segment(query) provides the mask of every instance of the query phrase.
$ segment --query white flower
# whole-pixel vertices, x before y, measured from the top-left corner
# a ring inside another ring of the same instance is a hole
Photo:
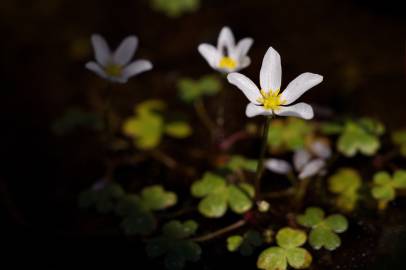
[[[138,45],[138,38],[135,36],[130,36],[124,39],[116,50],[112,53],[107,43],[103,37],[97,34],[93,34],[91,38],[92,44],[94,50],[96,62],[92,61],[86,64],[86,68],[94,72],[98,75],[113,82],[126,83],[130,77],[146,71],[152,69],[152,65],[150,61],[146,60],[137,60],[130,63],[130,62],[133,57]]]
[[[212,68],[221,72],[226,73],[237,71],[242,69],[250,65],[251,61],[247,54],[249,50],[253,43],[253,38],[245,38],[239,41],[238,44],[235,44],[235,39],[231,30],[229,27],[223,27],[221,31],[218,39],[217,48],[209,44],[204,43],[199,45],[198,50]]]
[[[249,117],[260,115],[270,115],[274,114],[282,116],[293,116],[305,119],[311,119],[314,115],[312,107],[305,103],[299,103],[289,106],[284,105],[289,105],[298,99],[301,95],[314,86],[322,82],[323,78],[321,75],[310,73],[303,73],[289,83],[285,90],[280,94],[282,72],[280,55],[277,51],[270,47],[264,57],[260,73],[260,82],[261,90],[245,75],[238,73],[230,73],[227,78],[230,83],[236,86],[243,92],[250,102],[247,106],[245,114]]]
[[[298,172],[298,178],[302,179],[315,176],[316,175],[321,175],[324,173],[324,169],[326,165],[326,161],[331,155],[331,151],[330,147],[326,144],[320,141],[314,141],[310,146],[310,151],[303,149],[295,151],[293,158],[293,165],[294,169]],[[265,161],[265,167],[275,173],[282,174],[289,174],[293,169],[289,162],[283,160],[271,158]]]

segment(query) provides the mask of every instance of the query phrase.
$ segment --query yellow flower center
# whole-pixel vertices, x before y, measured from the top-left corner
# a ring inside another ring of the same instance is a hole
[[[223,57],[220,61],[219,66],[220,68],[235,69],[237,66],[237,62],[233,59],[229,57]]]
[[[260,92],[262,96],[257,101],[262,104],[266,110],[278,111],[280,108],[280,106],[285,104],[286,100],[281,99],[281,97],[279,93],[281,89],[278,89],[274,91],[273,90],[269,90],[269,92],[264,91],[266,90],[261,90]]]
[[[109,64],[105,66],[105,70],[104,68],[106,74],[112,77],[118,77],[122,75],[122,72],[123,70],[121,66],[116,64]]]

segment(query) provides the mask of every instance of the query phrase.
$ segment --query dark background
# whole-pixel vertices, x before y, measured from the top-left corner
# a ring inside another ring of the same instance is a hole
[[[21,258],[28,256],[35,258],[32,262],[62,266],[75,263],[79,258],[87,264],[120,264],[131,261],[139,269],[144,256],[137,244],[117,233],[94,227],[94,218],[103,224],[103,215],[81,214],[76,205],[77,194],[101,176],[100,147],[90,133],[60,137],[54,136],[49,127],[69,107],[73,105],[91,109],[93,105],[92,94],[105,86],[105,82],[84,68],[84,64],[93,58],[89,37],[93,33],[103,34],[114,48],[128,34],[136,34],[141,41],[135,57],[150,59],[154,65],[154,70],[134,78],[126,85],[117,85],[115,90],[121,92],[122,97],[116,106],[122,115],[128,115],[136,101],[154,97],[176,102],[175,81],[181,76],[197,77],[212,72],[197,51],[197,44],[204,42],[215,43],[222,25],[230,26],[238,39],[248,36],[253,37],[255,42],[250,52],[252,63],[243,73],[257,79],[263,55],[269,46],[273,46],[282,56],[283,86],[302,72],[310,71],[324,75],[324,82],[304,96],[304,100],[331,109],[339,114],[371,116],[381,120],[390,128],[406,127],[405,112],[405,14],[398,1],[350,1],[316,0],[312,1],[270,0],[203,0],[201,9],[174,20],[152,10],[147,1],[46,0],[28,1],[2,1],[0,6],[1,139],[0,203],[2,230],[0,241],[7,249]],[[246,100],[242,95],[236,94],[230,99],[233,103],[229,129],[236,129],[246,121],[244,114]],[[368,263],[343,263],[342,269],[364,269]]]

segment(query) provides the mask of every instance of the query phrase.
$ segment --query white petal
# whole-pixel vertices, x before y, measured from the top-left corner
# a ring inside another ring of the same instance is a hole
[[[97,74],[98,75],[103,78],[108,79],[108,77],[104,70],[95,62],[91,61],[93,62],[90,62],[86,63],[85,67],[90,70]]]
[[[227,54],[230,54],[234,48],[235,46],[235,40],[232,32],[230,28],[228,27],[223,27],[221,31],[219,36],[217,45],[217,49],[221,56],[222,54],[223,56],[224,48],[225,46],[227,49]]]
[[[283,160],[277,159],[267,159],[264,164],[266,168],[275,173],[282,174],[288,174],[292,169],[291,165],[287,162]]]
[[[228,82],[238,87],[245,95],[250,101],[250,102],[255,104],[259,104],[258,100],[261,96],[260,92],[258,88],[249,78],[244,75],[240,73],[231,73],[227,75]]]
[[[311,155],[308,151],[304,149],[300,149],[300,150],[295,151],[293,157],[293,163],[295,170],[299,171],[302,170],[302,169],[306,163],[308,163],[311,157]]]
[[[246,56],[253,43],[253,39],[251,38],[245,38],[241,40],[240,40],[237,45],[232,51],[230,54],[230,55],[233,59],[237,59],[240,61]]]
[[[321,159],[315,159],[317,160],[313,160],[304,166],[300,173],[298,177],[301,179],[311,177],[321,172],[325,165],[325,161]]]
[[[113,60],[114,58],[114,63],[118,64],[123,66],[129,63],[134,55],[138,45],[138,38],[135,36],[130,36],[126,38],[125,38],[117,49],[114,53]]]
[[[286,88],[281,94],[281,98],[286,101],[286,105],[290,104],[295,101],[303,94],[308,90],[318,84],[322,82],[323,78],[321,75],[310,73],[303,73],[290,82]]]
[[[93,34],[91,38],[92,45],[95,53],[95,57],[98,63],[102,65],[103,66],[107,65],[111,60],[111,52],[109,47],[106,41],[105,40],[102,36],[97,34]]]
[[[317,140],[310,145],[311,150],[316,156],[324,159],[328,159],[331,155],[332,153],[331,149],[328,144],[323,142],[319,140]]]
[[[260,81],[261,89],[267,91],[272,90],[274,91],[280,89],[281,83],[282,72],[281,65],[281,59],[279,53],[271,47],[270,47],[266,53],[263,59],[262,66],[260,72]]]
[[[245,57],[241,59],[238,65],[237,70],[240,70],[245,68],[251,64],[251,59],[247,56],[245,56]]]
[[[147,60],[138,60],[134,62],[133,62],[124,69],[122,77],[126,79],[130,79],[129,78],[138,74],[149,70],[153,67],[151,62]]]
[[[292,116],[302,118],[308,120],[313,118],[314,114],[312,107],[309,104],[305,103],[297,103],[297,104],[289,106],[281,106],[278,111],[274,113],[281,116]]]
[[[198,50],[212,68],[217,68],[220,60],[219,58],[220,58],[219,54],[216,48],[213,46],[209,44],[200,44],[198,48]]]
[[[272,115],[272,111],[270,110],[266,110],[263,106],[252,104],[254,103],[249,103],[246,108],[246,116],[249,117],[253,117],[259,115],[263,115],[267,116]]]

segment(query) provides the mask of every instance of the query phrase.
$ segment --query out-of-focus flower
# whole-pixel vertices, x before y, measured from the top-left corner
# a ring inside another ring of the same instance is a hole
[[[146,60],[138,60],[131,62],[138,45],[138,38],[135,36],[130,36],[124,39],[119,46],[114,52],[111,51],[105,39],[101,36],[97,34],[93,34],[91,38],[92,44],[97,62],[91,61],[86,64],[86,68],[94,72],[101,77],[113,82],[122,83],[126,83],[130,77],[152,69],[152,65],[150,61]]]
[[[331,157],[331,150],[328,144],[319,140],[317,140],[310,145],[309,150],[303,149],[298,150],[294,152],[293,159],[293,166],[295,170],[298,174],[298,178],[301,179],[312,177],[316,175],[322,175],[325,173],[324,169],[326,165],[326,160]],[[288,174],[293,171],[292,166],[289,162],[284,160],[271,158],[265,161],[265,167],[275,173],[282,174]]]
[[[212,68],[221,72],[226,73],[238,71],[250,65],[251,61],[247,54],[249,50],[253,43],[253,38],[245,38],[239,41],[237,45],[235,42],[235,39],[231,30],[229,27],[223,27],[221,31],[218,39],[217,48],[212,45],[204,43],[199,45],[198,50]]]
[[[238,73],[230,73],[227,78],[230,83],[238,87],[250,101],[246,108],[246,113],[247,117],[253,117],[259,115],[270,115],[274,114],[282,116],[290,116],[299,117],[307,120],[313,118],[314,114],[311,105],[304,103],[298,103],[287,107],[308,90],[321,82],[324,78],[320,75],[311,73],[303,73],[289,83],[285,90],[280,94],[282,72],[281,65],[281,59],[279,53],[271,47],[270,47],[264,57],[260,73],[260,82],[261,90],[245,75]]]

